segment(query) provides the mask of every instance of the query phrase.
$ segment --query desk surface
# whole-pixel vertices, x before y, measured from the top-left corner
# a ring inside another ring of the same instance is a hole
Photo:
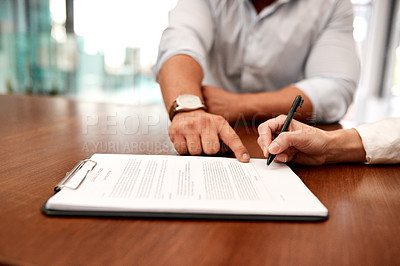
[[[129,265],[235,265],[379,265],[400,265],[400,166],[371,166],[360,164],[345,164],[315,167],[293,166],[294,171],[329,210],[330,217],[327,221],[316,223],[298,222],[207,221],[195,220],[114,219],[92,218],[70,218],[48,217],[40,212],[41,205],[53,194],[52,189],[77,162],[95,152],[111,153],[162,154],[175,154],[167,134],[168,122],[163,106],[134,107],[81,102],[58,98],[1,95],[0,103],[0,264],[39,265],[91,264],[102,265],[118,264]],[[239,128],[238,131],[254,158],[262,155],[256,143],[257,134],[254,129]]]

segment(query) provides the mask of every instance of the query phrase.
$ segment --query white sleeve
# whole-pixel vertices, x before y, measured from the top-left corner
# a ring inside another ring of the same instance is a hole
[[[168,26],[162,35],[159,47],[159,52],[156,64],[153,68],[153,72],[156,77],[165,61],[174,55],[181,54],[189,55],[199,63],[204,70],[205,68],[207,55],[211,48],[214,38],[214,25],[209,3],[205,0],[179,0],[176,7],[170,11],[169,16]]]
[[[329,123],[337,121],[343,117],[352,101],[358,82],[360,74],[360,66],[353,36],[353,10],[350,0],[342,0],[337,2],[333,13],[324,29],[311,50],[305,66],[305,79],[294,85],[300,89],[309,97],[313,105],[316,120]]]
[[[361,138],[366,154],[367,163],[374,164],[383,164],[400,163],[400,118],[392,118],[388,119],[369,124],[360,125],[355,128],[358,132]]]

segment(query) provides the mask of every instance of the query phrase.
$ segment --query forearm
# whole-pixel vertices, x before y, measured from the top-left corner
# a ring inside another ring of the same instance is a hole
[[[361,138],[358,133],[355,129],[349,129],[345,130],[341,129],[342,130],[331,131],[327,132],[328,142],[326,148],[326,163],[352,162],[366,162],[366,154],[362,142]]]
[[[283,114],[287,114],[296,96],[301,95],[304,100],[303,106],[297,110],[295,118],[302,121],[306,121],[312,118],[313,112],[313,107],[311,102],[307,96],[299,89],[293,86],[288,86],[277,91],[246,94],[243,94],[244,99],[239,103],[241,111],[244,115],[246,119],[259,121],[268,119]]]
[[[168,110],[173,102],[179,95],[186,94],[191,94],[199,96],[202,100],[201,85],[203,77],[203,71],[200,65],[192,57],[185,55],[175,55],[167,60],[163,65],[158,75],[157,80],[160,85],[165,105]]]

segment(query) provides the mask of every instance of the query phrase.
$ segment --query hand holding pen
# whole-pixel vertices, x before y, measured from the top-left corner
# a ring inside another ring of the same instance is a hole
[[[267,120],[258,127],[259,137],[257,141],[262,150],[265,157],[268,157],[268,163],[271,163],[274,157],[276,162],[286,163],[291,162],[296,164],[311,165],[318,165],[345,162],[362,162],[366,161],[366,155],[360,135],[356,129],[345,129],[330,131],[325,131],[316,127],[307,125],[303,123],[285,115],[279,115],[278,117]],[[274,137],[275,132],[280,132],[278,136]]]
[[[291,107],[284,123],[279,134],[278,133],[278,137],[280,133],[287,131],[288,128],[298,108],[301,107],[304,101],[300,95],[297,95]],[[269,154],[267,161],[267,165],[270,165],[271,163],[274,159],[276,155],[277,154]]]

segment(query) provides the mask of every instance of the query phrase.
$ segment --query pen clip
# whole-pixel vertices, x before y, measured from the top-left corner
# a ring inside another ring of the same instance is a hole
[[[300,104],[299,102],[299,106],[301,109],[304,102],[304,99],[301,99]]]

